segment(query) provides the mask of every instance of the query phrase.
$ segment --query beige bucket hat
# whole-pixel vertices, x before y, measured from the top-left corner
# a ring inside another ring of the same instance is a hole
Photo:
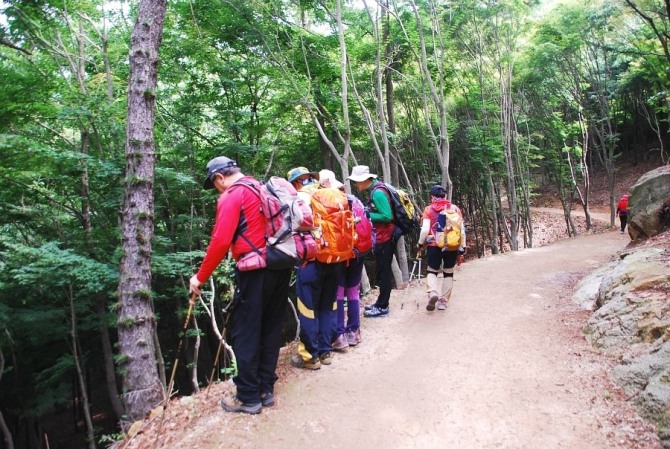
[[[346,179],[356,182],[362,182],[368,179],[373,178],[377,178],[377,174],[370,173],[368,166],[362,165],[357,165],[359,166],[354,166],[352,170],[352,174]]]

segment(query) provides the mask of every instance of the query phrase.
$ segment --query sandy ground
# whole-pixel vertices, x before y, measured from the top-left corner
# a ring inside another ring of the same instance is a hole
[[[276,389],[277,405],[256,416],[224,413],[218,406],[221,391],[230,385],[218,384],[207,391],[171,404],[159,427],[154,419],[138,436],[120,447],[132,448],[425,448],[462,449],[495,448],[568,448],[577,449],[622,448],[661,448],[650,426],[641,420],[607,376],[613,361],[599,354],[584,340],[580,330],[589,315],[569,301],[575,281],[604,262],[628,244],[628,237],[613,230],[601,234],[579,236],[552,245],[470,261],[457,269],[453,297],[446,311],[426,312],[423,278],[413,282],[407,290],[393,292],[389,318],[362,319],[363,343],[335,356],[333,364],[312,372],[287,366],[289,351],[283,352],[279,369],[281,378]],[[370,294],[365,300],[370,303],[376,298]]]

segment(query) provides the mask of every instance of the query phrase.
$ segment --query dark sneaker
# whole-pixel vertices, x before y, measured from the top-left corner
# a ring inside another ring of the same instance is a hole
[[[354,331],[347,331],[346,336],[349,346],[354,346],[358,345],[361,341],[361,338],[360,329],[358,329]]]
[[[239,401],[236,397],[232,396],[225,396],[221,401],[221,406],[223,410],[228,412],[235,413],[241,413],[256,414],[260,413],[262,409],[262,405],[260,402],[256,404],[249,404]]]
[[[447,306],[447,301],[444,299],[440,299],[438,303],[437,308],[439,310],[446,310]]]
[[[371,310],[374,307],[376,307],[376,304],[367,304],[369,305],[365,305],[364,308],[365,311]]]
[[[275,394],[267,392],[269,393],[261,393],[261,403],[263,407],[270,407],[275,405],[275,400],[274,395]]]
[[[325,352],[319,355],[319,357],[320,362],[324,365],[328,365],[332,364],[332,361],[333,357],[331,352]]]
[[[349,343],[347,338],[345,334],[340,334],[337,338],[332,344],[333,350],[338,351],[345,352],[349,346]]]
[[[321,361],[319,359],[315,358],[309,361],[305,361],[301,356],[296,354],[292,356],[290,361],[291,365],[295,367],[300,368],[311,370],[316,370],[320,369],[321,365]]]
[[[438,300],[438,296],[436,294],[432,294],[434,295],[431,295],[428,303],[426,306],[426,310],[431,311],[435,310],[435,307]]]
[[[364,314],[365,317],[385,317],[389,315],[389,308],[380,308],[376,306],[374,306],[368,310],[365,311]]]

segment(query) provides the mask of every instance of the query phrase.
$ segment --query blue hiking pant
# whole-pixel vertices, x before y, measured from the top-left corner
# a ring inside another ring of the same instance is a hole
[[[260,269],[251,271],[235,273],[236,285],[229,327],[229,339],[236,356],[238,367],[238,375],[232,379],[236,385],[238,399],[244,403],[255,404],[259,403],[261,393],[272,393],[277,377],[275,372],[281,345],[281,330],[286,310],[291,269],[275,270]]]
[[[315,261],[298,268],[296,282],[298,316],[300,323],[300,336],[299,353],[304,360],[309,361],[326,352],[332,351],[332,342],[336,336],[336,311],[335,307],[338,278],[342,263],[327,264]]]

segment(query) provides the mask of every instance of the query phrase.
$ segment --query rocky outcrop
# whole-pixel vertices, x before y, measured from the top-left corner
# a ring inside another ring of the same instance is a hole
[[[602,266],[581,281],[572,298],[582,307],[594,311],[584,328],[584,333],[592,345],[621,359],[612,374],[614,379],[628,395],[641,414],[655,425],[664,447],[670,449],[670,232],[665,232],[670,226],[670,166],[665,166],[644,174],[630,190],[628,231],[633,243],[607,264]]]
[[[632,241],[652,237],[670,228],[670,166],[666,165],[651,171],[642,176],[630,190],[628,231]]]
[[[628,248],[607,264],[601,267],[582,280],[573,296],[573,300],[585,308],[595,310],[584,329],[585,336],[594,346],[620,359],[620,364],[613,370],[613,377],[636,405],[642,415],[655,425],[665,448],[670,449],[670,232],[666,232],[640,246]]]

